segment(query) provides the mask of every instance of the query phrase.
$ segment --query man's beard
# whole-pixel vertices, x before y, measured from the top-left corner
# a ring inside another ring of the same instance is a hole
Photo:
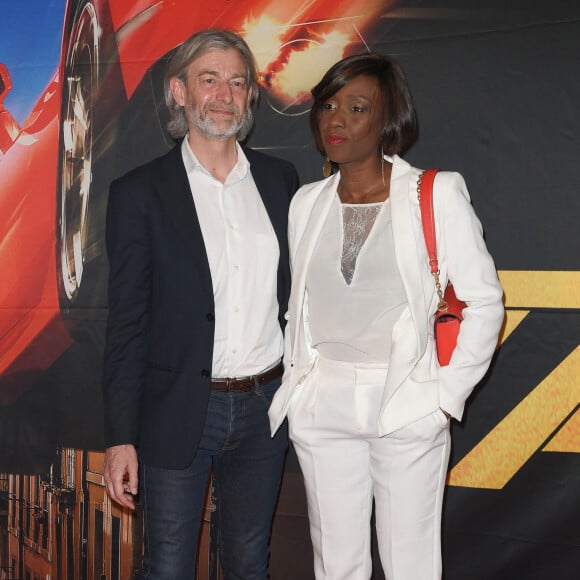
[[[226,141],[232,137],[238,136],[240,140],[244,139],[251,129],[253,124],[253,111],[248,107],[242,116],[235,105],[228,105],[211,103],[207,103],[202,109],[190,103],[186,108],[186,113],[190,124],[194,126],[196,130],[207,138]],[[225,110],[233,113],[232,122],[229,127],[221,128],[209,117],[208,112],[213,109]]]

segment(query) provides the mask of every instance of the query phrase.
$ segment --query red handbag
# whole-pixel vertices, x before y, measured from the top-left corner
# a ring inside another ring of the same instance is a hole
[[[452,284],[448,283],[443,294],[439,278],[439,272],[436,248],[435,224],[433,206],[433,182],[438,169],[429,169],[422,172],[418,179],[417,190],[420,206],[422,224],[429,261],[429,265],[434,279],[439,302],[435,316],[434,330],[438,360],[441,366],[448,365],[456,345],[461,321],[463,320],[462,311],[466,304],[457,299]]]

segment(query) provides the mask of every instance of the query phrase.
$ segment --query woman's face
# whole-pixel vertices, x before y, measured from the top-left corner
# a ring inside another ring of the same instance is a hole
[[[382,125],[382,106],[378,83],[375,78],[361,75],[353,78],[329,99],[323,103],[319,124],[320,132],[325,150],[329,159],[338,164],[362,162],[378,158],[379,144],[381,139]]]

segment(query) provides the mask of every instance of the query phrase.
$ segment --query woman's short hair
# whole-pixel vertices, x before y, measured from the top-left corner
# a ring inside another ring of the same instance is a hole
[[[252,122],[244,124],[237,136],[238,140],[243,141],[251,130],[253,126],[253,119],[259,97],[259,86],[257,80],[257,68],[254,56],[244,39],[232,31],[220,29],[205,29],[194,34],[181,44],[175,48],[169,59],[164,80],[165,103],[168,109],[170,118],[167,127],[169,134],[176,140],[183,138],[189,129],[185,110],[174,100],[170,86],[170,80],[178,77],[185,85],[187,81],[187,69],[193,61],[209,51],[216,50],[224,51],[234,49],[238,51],[246,66],[246,81],[250,91],[250,97],[248,105],[248,113]]]
[[[413,145],[418,135],[418,124],[416,112],[405,75],[400,65],[392,58],[375,53],[364,53],[347,57],[333,65],[325,74],[321,80],[311,91],[314,99],[310,114],[310,126],[317,148],[324,156],[325,152],[319,126],[322,109],[326,101],[355,77],[364,76],[375,78],[379,86],[382,105],[382,138],[378,149],[387,155],[403,154]]]

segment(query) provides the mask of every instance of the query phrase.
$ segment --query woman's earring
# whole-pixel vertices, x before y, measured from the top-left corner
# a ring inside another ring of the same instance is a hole
[[[382,181],[384,187],[385,185],[384,166],[384,154],[383,145],[381,145],[381,167]]]
[[[323,164],[323,175],[325,178],[329,178],[332,173],[332,164],[328,157],[326,157]]]

